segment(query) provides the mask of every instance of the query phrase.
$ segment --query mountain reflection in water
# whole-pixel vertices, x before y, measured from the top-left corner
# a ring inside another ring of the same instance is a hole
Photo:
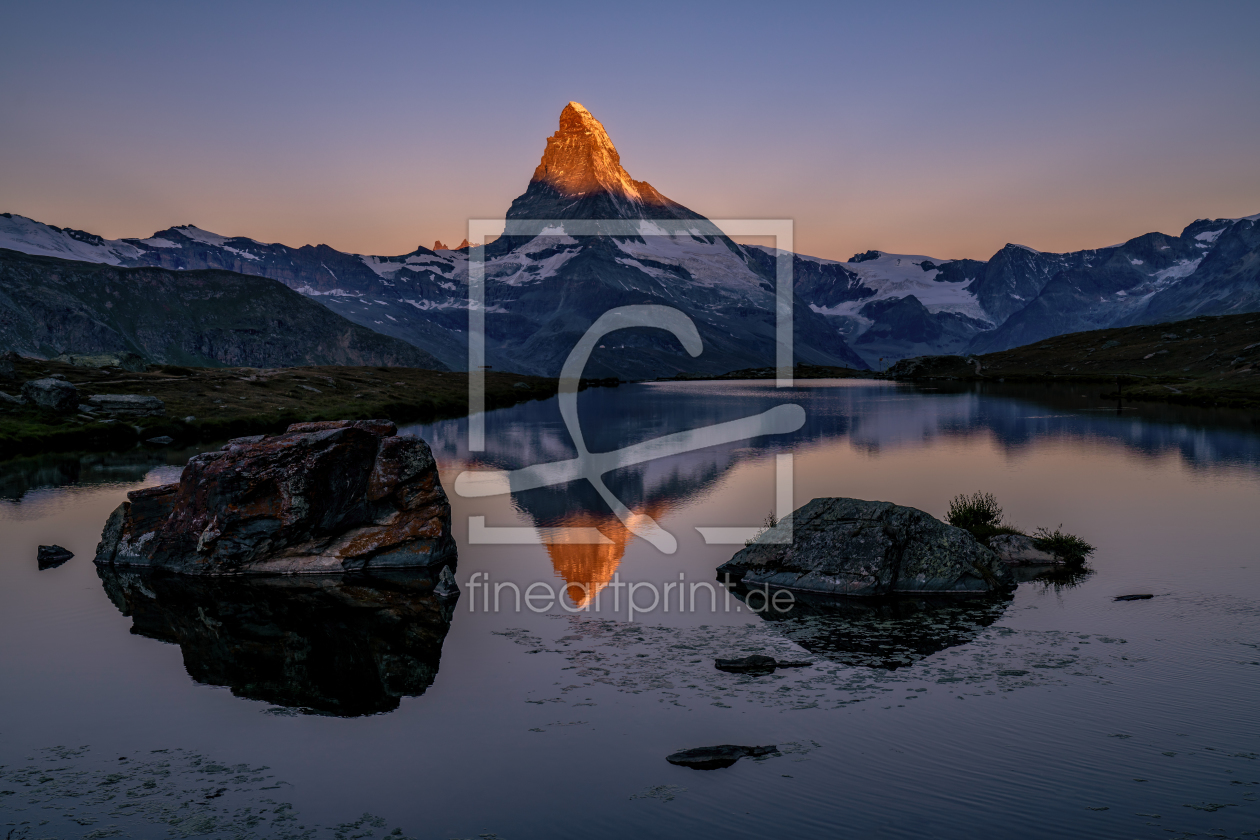
[[[234,695],[299,710],[304,713],[350,717],[388,712],[398,708],[402,697],[422,695],[434,681],[454,607],[432,595],[433,580],[422,573],[392,573],[387,575],[307,576],[275,578],[200,578],[97,568],[107,594],[117,608],[132,620],[134,634],[180,645],[188,674],[199,683],[229,687]]]
[[[1242,413],[1157,405],[1117,414],[1114,403],[1097,397],[1098,387],[1043,385],[954,385],[952,391],[924,399],[913,388],[893,382],[853,380],[805,380],[782,390],[763,382],[659,382],[590,389],[579,394],[579,412],[590,451],[606,452],[663,436],[750,416],[789,402],[805,408],[806,424],[796,432],[709,446],[679,455],[623,466],[604,475],[605,483],[630,510],[658,521],[712,493],[737,466],[789,451],[807,459],[813,447],[844,441],[854,450],[870,453],[919,448],[936,439],[987,437],[1012,454],[1048,438],[1116,445],[1145,458],[1176,452],[1190,468],[1260,464],[1260,445],[1252,419]],[[543,535],[555,574],[566,582],[571,601],[581,607],[613,578],[633,537],[586,481],[512,493],[512,505]],[[470,452],[465,418],[403,429],[426,439],[444,470],[510,470],[573,458],[577,455],[553,399],[522,404],[487,415],[486,451]],[[565,542],[557,528],[596,527],[609,541],[603,544]]]

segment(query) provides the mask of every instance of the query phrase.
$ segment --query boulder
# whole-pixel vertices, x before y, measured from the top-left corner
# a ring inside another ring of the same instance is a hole
[[[17,407],[26,404],[26,400],[21,397],[11,395],[4,392],[0,392],[0,406],[13,407]]]
[[[78,367],[101,368],[115,367],[132,372],[143,372],[147,370],[148,364],[144,357],[132,352],[123,351],[116,353],[92,354],[70,354],[64,353],[56,357],[55,361],[67,363]]]
[[[99,565],[147,567],[181,573],[208,575],[334,573],[395,568],[439,568],[456,563],[456,547],[450,531],[450,507],[428,445],[418,438],[397,436],[394,424],[384,420],[298,423],[282,434],[232,440],[220,450],[192,457],[177,483],[132,491],[107,522],[95,557]]]
[[[93,413],[118,418],[133,418],[165,416],[166,410],[164,402],[156,397],[136,394],[107,394],[89,396],[86,405],[87,409]]]
[[[22,394],[25,399],[37,406],[60,412],[67,412],[76,410],[80,402],[78,390],[74,385],[62,379],[49,377],[43,379],[28,381],[22,386]]]
[[[674,753],[665,758],[669,763],[694,769],[708,770],[729,767],[744,756],[759,757],[777,753],[777,745],[758,746],[718,745],[719,746],[695,748]]]
[[[73,553],[63,547],[55,545],[38,545],[37,558],[38,568],[42,570],[59,567],[73,557]]]
[[[921,510],[885,502],[843,498],[816,498],[764,533],[717,569],[719,574],[748,588],[787,589],[836,595],[878,596],[902,593],[991,593],[1013,589],[1016,582],[1008,566],[967,531],[944,523]],[[790,542],[775,543],[790,534]]]
[[[1004,534],[990,538],[988,544],[1001,560],[1009,565],[1024,566],[1063,564],[1062,558],[1037,548],[1033,538],[1024,535],[1012,534]]]

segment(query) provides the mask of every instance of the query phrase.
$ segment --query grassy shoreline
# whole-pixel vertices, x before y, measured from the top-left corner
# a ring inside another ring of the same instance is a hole
[[[934,356],[903,360],[889,369],[888,378],[911,381],[948,380],[979,382],[1045,382],[1107,386],[1098,396],[1108,399],[1160,402],[1194,406],[1253,409],[1260,408],[1260,313],[1204,317],[1169,323],[1106,329],[1062,335],[1005,351],[970,357]]]
[[[59,374],[78,388],[82,399],[94,394],[142,394],[163,400],[167,416],[107,421],[77,413],[60,414],[30,406],[12,407],[0,412],[0,460],[41,453],[127,449],[155,437],[170,437],[176,447],[238,436],[281,431],[291,423],[311,420],[387,418],[401,424],[462,417],[468,414],[467,373],[405,368],[325,366],[275,369],[154,367],[145,373],[78,367],[62,362],[20,359],[15,361],[16,379],[0,383],[0,389],[15,395],[24,381]],[[487,370],[485,403],[488,410],[555,395],[558,380]],[[608,382],[583,382],[584,386]]]

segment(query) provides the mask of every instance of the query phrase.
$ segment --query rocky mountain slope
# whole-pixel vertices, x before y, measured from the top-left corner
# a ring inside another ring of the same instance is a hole
[[[445,369],[435,357],[411,345],[352,323],[276,281],[219,270],[176,271],[155,267],[129,268],[25,254],[0,248],[0,348],[33,357],[52,358],[62,354],[104,354],[135,353],[152,362],[200,366],[285,367],[299,365],[382,365]]]

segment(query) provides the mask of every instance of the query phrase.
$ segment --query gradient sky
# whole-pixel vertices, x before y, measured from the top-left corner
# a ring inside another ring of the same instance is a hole
[[[803,3],[290,3],[6,3],[0,48],[0,210],[114,237],[143,236],[178,223],[293,245],[322,242],[353,253],[395,254],[464,237],[467,217],[498,218],[525,187],[565,102],[578,100],[605,124],[632,176],[710,217],[793,218],[800,252],[839,260],[866,249],[985,259],[1008,241],[1054,251],[1110,245],[1153,229],[1174,233],[1196,218],[1260,213],[1260,2],[1146,2]]]

